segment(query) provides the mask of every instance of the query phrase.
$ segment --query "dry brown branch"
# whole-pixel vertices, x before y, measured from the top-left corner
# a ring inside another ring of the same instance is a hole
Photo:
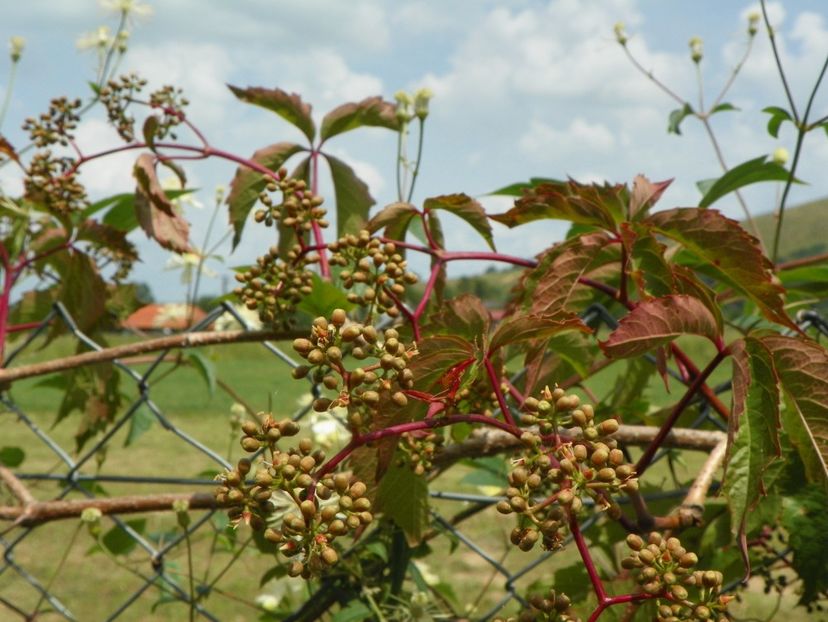
[[[49,361],[0,370],[0,386],[7,384],[20,379],[52,373],[83,366],[160,350],[197,347],[212,345],[223,345],[236,343],[291,339],[307,335],[305,331],[254,331],[234,330],[236,331],[216,332],[209,331],[187,333],[148,340],[70,356]]]
[[[520,440],[505,432],[499,430],[488,429],[478,431],[461,443],[448,446],[435,456],[434,464],[441,470],[462,458],[487,456],[522,447]],[[723,432],[678,428],[674,428],[665,439],[662,446],[703,451],[712,451],[726,436]],[[650,443],[658,432],[659,428],[652,426],[620,425],[619,431],[612,436],[622,443],[630,445],[645,445]]]
[[[8,468],[0,466],[0,479],[8,488],[13,495],[25,506],[29,505],[35,502],[34,498],[26,487]]]
[[[170,510],[176,501],[185,500],[189,502],[190,509],[211,509],[220,507],[211,493],[180,493],[178,494],[136,495],[108,498],[73,500],[33,501],[22,506],[8,507],[0,507],[0,520],[13,521],[20,526],[31,526],[51,521],[79,517],[86,508],[97,508],[103,514],[124,514]]]
[[[726,438],[718,443],[716,447],[712,450],[696,477],[685,498],[683,505],[686,507],[703,507],[706,498],[714,477],[716,473],[722,465],[726,454],[727,442]]]

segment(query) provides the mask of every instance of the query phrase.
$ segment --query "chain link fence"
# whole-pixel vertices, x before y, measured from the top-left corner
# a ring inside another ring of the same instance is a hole
[[[153,399],[153,390],[163,362],[171,350],[157,352],[143,371],[125,361],[115,359],[114,364],[137,388],[137,396],[111,423],[103,435],[77,455],[62,445],[51,431],[38,424],[37,419],[12,400],[7,389],[0,394],[0,400],[6,412],[0,417],[13,417],[27,428],[31,443],[44,445],[60,466],[50,472],[29,472],[22,468],[15,473],[18,480],[25,482],[53,482],[61,486],[51,500],[60,500],[79,494],[88,499],[99,499],[102,493],[95,485],[110,482],[166,492],[172,487],[183,490],[209,492],[216,482],[208,478],[164,477],[142,475],[139,464],[132,475],[110,474],[94,469],[96,455],[109,448],[118,432],[127,425],[141,408],[149,409],[156,421],[180,442],[204,457],[219,471],[231,466],[221,453],[180,428]],[[513,602],[526,603],[516,584],[538,573],[545,561],[559,552],[542,552],[518,568],[507,568],[498,556],[466,531],[462,520],[497,503],[502,497],[434,489],[430,494],[440,508],[431,510],[432,526],[450,537],[476,559],[481,569],[488,568],[492,574],[488,589],[502,591],[488,610],[480,612],[474,619],[489,620]],[[136,530],[130,522],[113,514],[104,518],[119,528],[140,556],[134,555],[130,571],[137,585],[118,602],[114,602],[102,620],[115,620],[123,617],[149,590],[158,590],[170,601],[190,602],[192,591],[182,586],[180,570],[172,569],[168,560],[199,532],[216,532],[219,528],[213,518],[221,510],[205,509],[189,525],[161,543]],[[14,588],[0,594],[0,620],[33,620],[45,602],[59,619],[74,621],[80,619],[65,602],[73,589],[66,581],[55,583],[18,560],[16,553],[37,531],[50,529],[55,523],[46,522],[35,526],[4,525],[0,537],[3,553],[0,565],[0,580]],[[9,367],[26,351],[35,347],[37,341],[53,323],[62,323],[75,341],[91,351],[101,351],[104,347],[82,332],[63,306],[58,305],[6,357],[3,367]],[[217,621],[222,618],[210,610],[210,601],[202,597],[217,587],[217,581],[195,583],[193,609],[202,619]],[[286,375],[298,363],[274,343],[263,342],[259,346],[272,355],[273,369],[261,371]],[[188,330],[203,331],[221,318],[231,317],[246,330],[251,330],[241,315],[226,302]],[[708,403],[699,397],[699,414],[691,427],[724,429],[723,421],[712,413]],[[816,312],[805,312],[798,317],[801,328],[828,336],[828,324]],[[595,305],[587,310],[584,318],[587,323],[614,328],[615,320],[605,307]],[[679,489],[645,496],[648,501],[683,498],[688,490]],[[770,551],[768,563],[789,562],[790,550]],[[310,409],[309,405],[297,409],[292,415],[295,420],[302,419]],[[36,592],[38,604],[32,611],[26,591]],[[451,517],[446,508],[456,503],[461,510]],[[595,515],[582,526],[587,533],[596,520]],[[717,394],[729,390],[728,384],[715,387]],[[318,397],[318,388],[309,383],[308,391]],[[662,450],[654,460],[664,459],[670,450]],[[735,589],[739,582],[732,582],[726,589]],[[678,374],[671,370],[670,374],[681,380]],[[309,603],[319,595],[310,595]]]

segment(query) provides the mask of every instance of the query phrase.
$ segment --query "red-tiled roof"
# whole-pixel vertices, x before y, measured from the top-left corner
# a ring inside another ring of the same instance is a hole
[[[144,331],[155,330],[182,330],[203,319],[207,314],[198,307],[193,307],[182,304],[149,304],[135,311],[122,323],[125,328]]]

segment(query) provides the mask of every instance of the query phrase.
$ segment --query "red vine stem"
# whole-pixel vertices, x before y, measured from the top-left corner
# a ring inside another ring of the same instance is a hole
[[[331,279],[331,274],[330,266],[328,262],[326,248],[324,244],[324,239],[321,228],[316,220],[311,221],[312,230],[317,247],[319,247],[320,267],[321,276],[326,279]],[[315,149],[311,153],[311,191],[313,195],[318,195],[318,173],[319,163],[318,161],[319,151]]]
[[[423,420],[399,424],[360,435],[354,435],[349,443],[322,466],[316,473],[314,477],[314,482],[309,488],[307,498],[313,499],[315,492],[315,484],[331,472],[341,463],[348,458],[355,449],[369,443],[389,437],[398,436],[406,433],[443,427],[460,423],[478,423],[497,428],[519,439],[521,432],[516,426],[482,414],[475,414],[461,415],[457,414],[444,417],[433,417]]]
[[[707,379],[718,366],[730,353],[728,349],[720,350],[702,372],[697,375],[680,400],[674,407],[667,419],[662,425],[658,433],[641,456],[635,467],[636,472],[639,476],[646,470],[655,454],[680,416]]]
[[[438,261],[432,267],[429,279],[426,285],[422,298],[414,312],[414,319],[417,324],[425,310],[436,283],[440,271],[443,266],[443,261]]]
[[[593,559],[590,554],[586,543],[580,530],[577,519],[573,512],[569,512],[569,523],[570,531],[575,542],[587,572],[600,606],[604,604],[607,599],[607,595],[602,582],[599,576]]]
[[[517,426],[509,408],[506,402],[501,386],[501,381],[496,372],[488,355],[484,357],[484,363],[486,371],[494,391],[501,411],[505,421],[512,426]]]
[[[608,596],[599,575],[574,513],[569,513],[569,525],[572,536],[586,569],[598,601],[598,605],[588,618],[588,622],[596,622],[602,613],[608,608],[614,605],[628,603],[655,598],[657,596],[645,593],[629,593],[616,596]]]

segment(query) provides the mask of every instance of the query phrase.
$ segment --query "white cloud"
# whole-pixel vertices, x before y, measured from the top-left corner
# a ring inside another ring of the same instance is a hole
[[[119,154],[113,155],[90,161],[81,168],[80,178],[92,196],[113,194],[119,192],[129,192],[133,188],[132,167],[139,152],[126,152]],[[122,145],[123,141],[109,123],[103,120],[94,118],[83,121],[78,127],[76,134],[76,142],[83,153],[88,155]]]
[[[533,159],[548,159],[550,154],[564,152],[568,153],[577,152],[596,154],[606,154],[615,147],[616,141],[611,131],[603,123],[591,123],[580,117],[576,117],[563,129],[557,129],[536,119],[532,120],[528,129],[520,139],[519,144],[522,150]]]
[[[337,147],[336,149],[326,149],[331,155],[341,160],[353,169],[355,173],[362,181],[366,183],[372,196],[376,199],[381,196],[386,187],[386,180],[375,165],[368,161],[355,158],[346,151]]]
[[[198,123],[216,123],[223,119],[227,105],[231,98],[226,83],[233,67],[233,63],[228,50],[216,44],[192,43],[181,41],[170,41],[156,46],[140,45],[131,50],[127,58],[127,68],[136,71],[149,81],[148,90],[171,84],[181,88],[191,103],[188,109],[188,115]]]
[[[278,55],[275,59],[276,65],[283,68],[280,78],[280,88],[301,93],[305,100],[313,103],[319,112],[326,112],[329,108],[346,102],[357,101],[369,96],[382,93],[383,85],[381,80],[373,75],[352,70],[341,55],[330,49],[311,49],[295,54]]]

